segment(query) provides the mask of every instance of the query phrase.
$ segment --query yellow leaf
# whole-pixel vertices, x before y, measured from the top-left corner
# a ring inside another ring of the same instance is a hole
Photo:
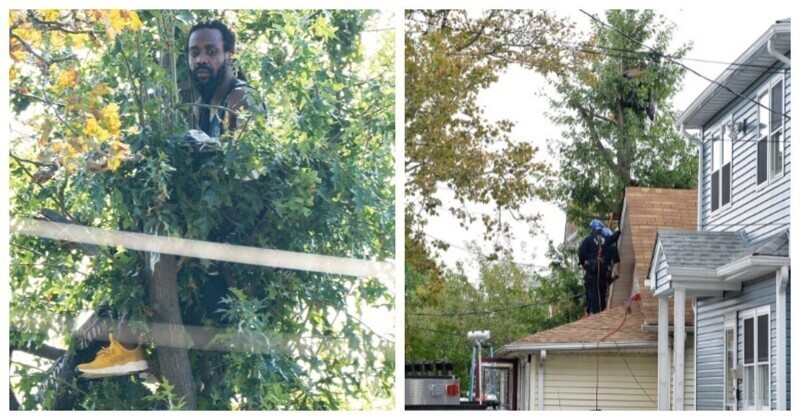
[[[19,50],[15,50],[10,53],[11,58],[15,61],[17,62],[22,61],[25,59],[25,55],[23,51],[21,49]]]
[[[29,44],[36,47],[41,43],[41,32],[35,29],[24,27],[18,27],[13,30],[12,33],[18,36]]]
[[[112,135],[108,131],[101,127],[97,120],[93,117],[87,119],[84,129],[84,133],[88,136],[94,138],[100,142],[104,142],[110,139]]]
[[[102,109],[102,111],[104,126],[115,135],[119,134],[121,123],[119,116],[119,107],[116,103],[111,103]]]
[[[59,75],[55,88],[59,91],[77,86],[79,78],[77,72],[74,68],[70,68],[65,71]]]
[[[48,9],[50,10],[45,10],[42,12],[46,21],[57,21],[59,17],[60,14],[58,10]]]
[[[70,36],[70,37],[72,41],[72,45],[74,48],[81,49],[85,48],[85,44],[88,39],[89,39],[88,35],[84,33],[79,33],[81,34],[75,34]]]
[[[133,30],[138,30],[143,24],[141,20],[139,18],[137,13],[135,12],[130,12],[130,18],[129,27]]]
[[[112,91],[110,87],[106,84],[101,82],[94,87],[92,91],[93,95],[103,96],[112,93]]]
[[[17,75],[17,71],[16,67],[12,65],[9,70],[9,81],[12,82],[14,81]]]
[[[55,31],[50,33],[50,43],[53,47],[60,48],[64,46],[66,42],[66,38],[64,34],[61,32]]]
[[[108,18],[115,32],[120,32],[125,26],[125,20],[121,15],[119,10],[110,10],[108,13]]]

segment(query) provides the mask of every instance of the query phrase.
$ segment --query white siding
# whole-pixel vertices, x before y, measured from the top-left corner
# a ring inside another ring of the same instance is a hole
[[[544,410],[594,410],[597,403],[601,410],[655,410],[657,394],[657,354],[654,348],[652,351],[601,351],[599,358],[599,387],[596,387],[597,379],[597,359],[594,351],[548,353],[544,363]],[[538,407],[538,389],[532,395],[531,408]],[[538,381],[536,369],[531,369],[531,382]],[[538,364],[538,356],[533,361]]]

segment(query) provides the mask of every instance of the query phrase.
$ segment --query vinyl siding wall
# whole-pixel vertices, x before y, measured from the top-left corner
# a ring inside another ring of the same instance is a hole
[[[789,224],[789,204],[791,161],[791,119],[784,119],[784,175],[757,186],[756,174],[757,166],[758,105],[754,102],[760,92],[772,82],[774,77],[783,77],[784,85],[784,109],[786,114],[791,116],[791,77],[789,72],[783,73],[781,67],[776,66],[768,72],[743,94],[754,101],[748,101],[741,99],[734,101],[704,127],[703,137],[705,141],[703,150],[702,191],[702,231],[736,231],[745,230],[752,244],[788,228]],[[739,140],[733,142],[731,178],[731,205],[711,212],[711,203],[712,145],[709,139],[721,122],[730,122],[732,113],[735,121],[747,121],[747,132],[737,134]]]
[[[738,314],[744,311],[770,305],[770,364],[772,397],[771,401],[772,409],[776,408],[776,345],[777,341],[775,311],[776,282],[774,273],[755,280],[743,283],[742,292],[726,292],[723,298],[698,299],[695,331],[697,335],[696,366],[697,372],[697,399],[696,404],[698,410],[724,410],[724,314],[735,313],[737,321],[737,363],[742,365],[744,352],[743,337],[743,321]],[[790,300],[787,292],[787,308]],[[742,409],[740,400],[738,409]],[[787,339],[787,348],[790,343]],[[787,359],[790,356],[787,350]]]
[[[654,349],[643,351],[602,351],[599,357],[600,375],[597,402],[601,410],[655,410],[657,398],[657,353]],[[544,364],[544,409],[549,411],[568,410],[586,411],[595,409],[596,381],[596,356],[593,351],[571,352],[548,352]],[[538,411],[538,353],[533,358],[530,374],[531,390],[529,408]]]

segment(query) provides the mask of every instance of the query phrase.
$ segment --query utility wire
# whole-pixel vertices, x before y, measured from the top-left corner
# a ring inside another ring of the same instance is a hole
[[[782,115],[785,119],[790,120],[791,118],[785,113],[781,113],[763,105],[754,99],[745,96],[720,83],[701,74],[695,70],[679,62],[667,55],[663,54],[651,47],[633,38],[616,27],[605,22],[582,9],[578,10],[594,21],[606,27],[611,29],[620,34],[629,40],[638,44],[646,48],[656,54],[679,66],[705,80],[720,87],[738,97],[744,100],[755,103],[756,105],[765,109],[772,113]]]
[[[598,51],[584,48],[574,47],[573,51],[596,55],[602,55],[608,57],[623,59],[638,60],[643,58],[644,53],[635,54],[636,51],[628,50],[633,54],[629,55],[611,54],[607,52]],[[786,72],[785,69],[779,68],[764,68],[760,69],[745,67],[743,64],[741,67],[729,66],[731,67],[735,67],[737,72],[744,72],[764,74],[782,74]],[[672,58],[674,60],[682,60],[679,58],[674,58],[670,56],[663,56]]]
[[[429,316],[433,317],[438,316],[457,316],[480,315],[489,315],[495,313],[524,308],[527,307],[561,303],[575,299],[584,296],[584,293],[563,297],[551,302],[537,302],[510,307],[476,311],[443,313],[407,313],[408,316],[417,316],[421,317],[425,316]]]
[[[680,60],[702,62],[712,64],[726,65],[730,67],[749,68],[765,70],[783,71],[783,69],[773,69],[773,66],[769,66],[734,62],[728,62],[695,58],[681,57],[677,57],[660,53],[656,51],[655,53],[664,58],[675,60]],[[604,50],[612,51],[635,54],[627,57],[631,58],[641,58],[650,54],[642,51],[598,45],[591,46],[593,47]],[[576,46],[583,47],[582,45],[576,44],[572,44]],[[590,52],[591,50],[586,51]]]
[[[630,375],[644,394],[653,404],[657,404],[656,402],[644,388],[629,365],[626,357],[622,351],[620,346],[618,342],[614,342],[617,348],[618,353],[622,359],[626,366],[630,374]]]

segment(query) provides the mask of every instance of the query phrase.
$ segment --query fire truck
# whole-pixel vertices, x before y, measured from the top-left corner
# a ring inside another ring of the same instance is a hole
[[[459,378],[453,374],[453,363],[447,360],[409,362],[405,366],[405,410],[516,410],[516,384],[517,360],[494,358],[492,345],[488,344],[488,357],[483,356],[484,348],[490,337],[490,331],[478,331],[469,331],[467,338],[473,343],[468,390],[461,391]]]

